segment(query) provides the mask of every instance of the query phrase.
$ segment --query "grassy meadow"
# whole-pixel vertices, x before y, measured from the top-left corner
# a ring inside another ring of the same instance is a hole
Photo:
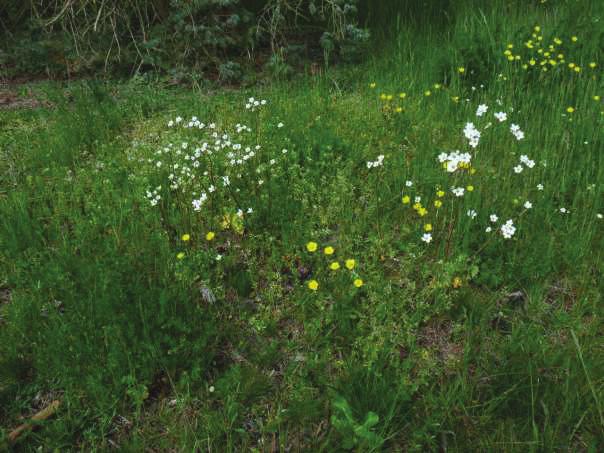
[[[460,0],[443,18],[433,19],[430,12],[384,17],[385,30],[374,34],[373,51],[361,65],[335,65],[316,73],[236,88],[189,89],[140,76],[120,81],[36,82],[19,87],[20,94],[42,100],[36,108],[0,109],[0,451],[206,451],[210,452],[385,451],[602,451],[604,447],[604,101],[604,4],[594,1],[477,2]],[[56,400],[57,411],[13,440],[10,432]]]

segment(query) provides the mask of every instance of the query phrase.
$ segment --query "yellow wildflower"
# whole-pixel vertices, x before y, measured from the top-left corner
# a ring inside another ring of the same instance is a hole
[[[314,252],[317,250],[318,246],[317,242],[311,241],[306,244],[306,247],[309,252]]]
[[[362,279],[358,278],[356,279],[355,279],[353,283],[355,287],[360,288],[364,283]]]
[[[176,256],[177,259],[181,260],[185,257],[185,253],[183,252],[179,252]]]
[[[186,242],[190,240],[190,235],[188,234],[183,234],[181,238],[182,240],[182,241]]]
[[[205,237],[206,240],[209,241],[213,240],[215,236],[215,233],[211,231],[207,233]]]
[[[345,261],[345,265],[347,269],[351,270],[355,267],[356,263],[357,262],[353,259],[348,259]]]
[[[315,291],[318,289],[319,285],[319,283],[315,280],[313,279],[308,282],[308,288],[313,291]]]
[[[334,252],[335,251],[333,247],[332,246],[328,246],[324,248],[324,253],[327,255],[332,255]]]
[[[452,284],[453,288],[457,289],[461,287],[462,285],[462,281],[460,277],[455,277],[452,282]]]

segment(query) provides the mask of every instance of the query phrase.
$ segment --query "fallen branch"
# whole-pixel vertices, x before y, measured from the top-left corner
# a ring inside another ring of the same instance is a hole
[[[8,437],[9,443],[14,443],[22,433],[31,429],[34,422],[42,421],[47,419],[55,413],[58,408],[60,404],[60,400],[53,400],[48,406],[37,413],[31,417],[30,421],[19,426],[9,433]]]

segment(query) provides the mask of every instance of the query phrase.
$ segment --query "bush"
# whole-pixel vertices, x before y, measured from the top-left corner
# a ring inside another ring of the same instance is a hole
[[[2,57],[7,75],[28,74],[72,75],[99,71],[121,75],[153,70],[168,74],[175,71],[202,74],[206,78],[231,83],[241,80],[243,66],[256,67],[258,60],[270,61],[270,55],[278,55],[281,59],[290,44],[304,45],[308,54],[322,46],[327,58],[342,57],[347,60],[367,42],[368,31],[357,28],[358,14],[355,0],[309,0],[298,2],[287,0],[127,0],[110,4],[103,2],[54,0],[50,2],[35,0],[25,3],[9,0],[9,4],[0,18],[0,37],[9,44]],[[321,36],[329,36],[329,47]]]

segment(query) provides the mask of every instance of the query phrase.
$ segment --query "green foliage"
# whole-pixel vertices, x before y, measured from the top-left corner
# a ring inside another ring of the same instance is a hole
[[[599,56],[601,6],[592,2],[578,15],[575,2],[480,2],[458,0],[413,9],[384,35],[368,61],[323,69],[306,78],[290,79],[295,63],[305,58],[305,46],[265,30],[262,45],[275,46],[266,66],[279,80],[247,90],[189,91],[142,72],[126,82],[41,83],[22,86],[15,94],[17,101],[36,95],[42,102],[36,109],[0,109],[0,447],[11,429],[55,399],[62,401],[58,412],[11,447],[17,450],[77,450],[340,451],[599,451],[602,437],[604,355],[602,349],[603,238],[602,85]],[[536,71],[523,67],[532,53],[524,43],[539,25],[545,49],[556,36],[565,55],[583,68],[578,72],[566,64]],[[329,58],[343,59],[345,27],[337,29],[316,1],[318,26],[308,36],[318,44],[323,35]],[[217,43],[216,74],[227,84],[250,81],[244,64]],[[448,173],[437,156],[458,148],[472,153],[471,165]],[[477,149],[470,148],[461,129],[471,120],[482,133]],[[271,18],[264,2],[244,4],[254,17]],[[360,2],[358,16],[371,25],[378,12]],[[506,240],[499,229],[507,219],[514,219],[515,233]],[[516,174],[513,169],[525,153],[536,163]],[[512,121],[527,134],[519,141],[509,132]],[[161,39],[143,52],[162,57]],[[311,30],[306,17],[298,16],[298,30]],[[490,106],[484,117],[475,115],[479,103]],[[186,8],[211,7],[209,2],[190,2]],[[237,5],[224,3],[224,21]],[[187,76],[184,60],[173,76]],[[502,124],[493,115],[500,110],[509,116]],[[465,188],[464,197],[454,196],[452,186]]]
[[[362,423],[357,422],[354,417],[351,409],[347,402],[344,398],[339,397],[334,400],[333,405],[335,414],[331,418],[331,422],[333,426],[343,438],[342,447],[346,449],[360,448],[364,451],[374,451],[380,448],[385,441],[371,430],[379,423],[379,416],[373,412],[368,412]]]
[[[4,27],[0,32],[8,45],[0,55],[7,76],[41,74],[72,76],[103,71],[119,75],[137,73],[152,70],[177,77],[193,78],[201,74],[205,78],[227,83],[241,82],[243,68],[254,68],[258,59],[264,59],[265,49],[270,44],[270,55],[284,57],[284,50],[292,44],[304,46],[308,50],[319,47],[320,32],[328,34],[333,47],[329,52],[330,57],[341,55],[346,61],[359,57],[367,44],[369,33],[357,27],[358,18],[355,0],[293,2],[289,0],[246,1],[234,0],[164,0],[124,1],[109,5],[105,2],[74,2],[55,0],[50,2],[34,1],[27,3],[9,1]]]

